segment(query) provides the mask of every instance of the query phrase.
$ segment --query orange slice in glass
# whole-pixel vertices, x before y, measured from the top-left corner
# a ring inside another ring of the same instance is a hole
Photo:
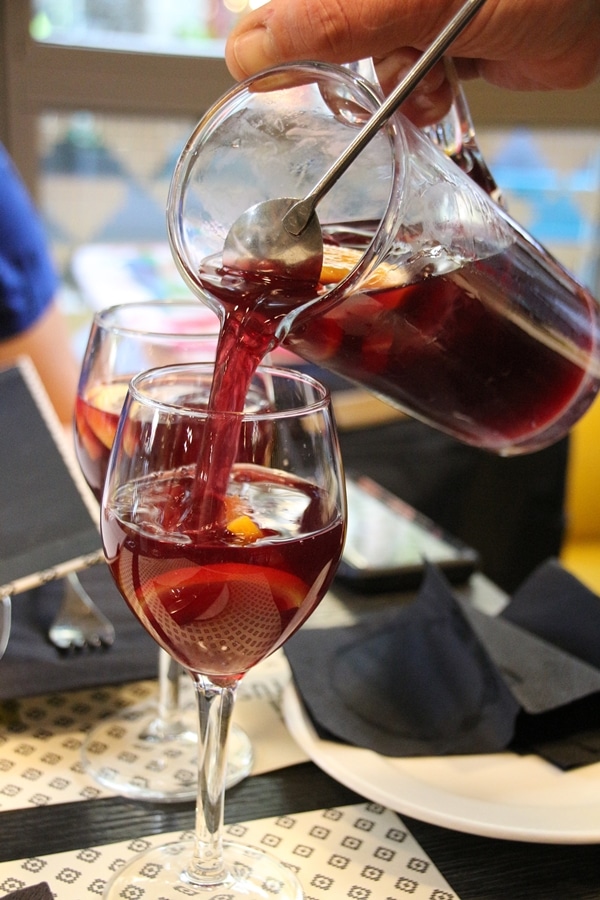
[[[88,405],[88,426],[102,444],[109,450],[112,446],[116,431],[118,420],[127,392],[128,382],[115,382],[115,383],[99,385],[89,390],[86,397]]]

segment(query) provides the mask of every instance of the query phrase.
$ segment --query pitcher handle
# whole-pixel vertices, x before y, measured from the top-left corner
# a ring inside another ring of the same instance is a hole
[[[505,202],[502,193],[489,169],[479,146],[468,102],[454,64],[452,58],[444,58],[447,78],[452,88],[453,96],[453,104],[446,116],[437,123],[422,130],[438,146],[497,203],[505,208]]]

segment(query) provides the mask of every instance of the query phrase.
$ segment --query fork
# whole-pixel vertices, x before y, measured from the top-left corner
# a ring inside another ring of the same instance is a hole
[[[60,651],[105,648],[111,646],[115,637],[114,626],[95,604],[82,585],[76,573],[70,573],[64,580],[64,591],[60,607],[48,631],[48,636],[52,644]]]

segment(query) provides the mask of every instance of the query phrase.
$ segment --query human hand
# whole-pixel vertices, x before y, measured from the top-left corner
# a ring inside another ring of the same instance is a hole
[[[226,62],[233,76],[240,79],[276,63],[309,59],[341,63],[373,56],[382,89],[389,92],[424,49],[428,46],[460,6],[458,0],[449,8],[446,0],[339,0],[272,0],[250,13],[233,28],[226,45]],[[450,49],[461,80],[480,77],[497,86],[514,90],[577,89],[591,83],[600,73],[600,0],[488,0]],[[420,126],[438,120],[449,108],[452,94],[442,63],[432,69],[402,108]]]

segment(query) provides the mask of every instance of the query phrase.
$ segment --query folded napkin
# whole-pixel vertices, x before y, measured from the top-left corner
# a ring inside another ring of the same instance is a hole
[[[44,882],[21,889],[4,896],[4,900],[53,900],[54,896],[48,884]]]
[[[116,635],[114,644],[108,649],[85,650],[62,655],[50,643],[47,636],[49,626],[60,604],[63,583],[59,581],[51,582],[39,588],[13,597],[11,631],[6,652],[0,661],[0,700],[53,692],[111,684],[156,677],[158,665],[158,647],[133,615],[117,590],[106,566],[101,563],[79,573],[80,580],[92,598],[114,624]]]
[[[600,760],[600,729],[594,729],[600,710],[600,600],[552,559],[538,568],[518,590],[501,616],[487,616],[463,599],[455,597],[445,577],[430,563],[415,601],[373,614],[352,627],[300,630],[285,647],[299,693],[321,736],[372,749],[388,756],[421,756],[492,753],[507,749],[537,753],[564,769]]]

